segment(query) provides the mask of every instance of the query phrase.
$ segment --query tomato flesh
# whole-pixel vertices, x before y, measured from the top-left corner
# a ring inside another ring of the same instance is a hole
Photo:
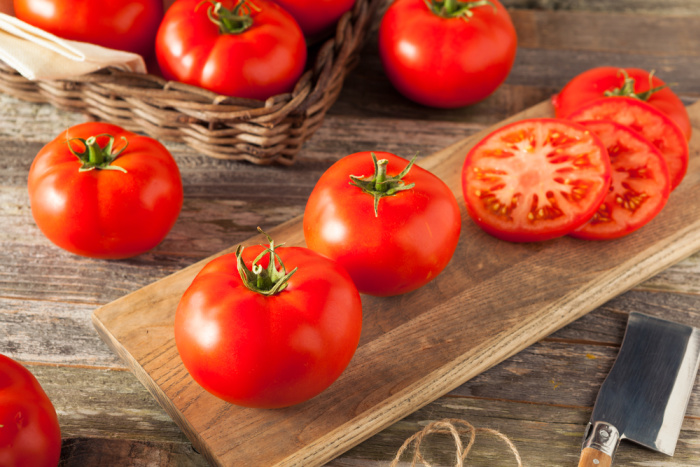
[[[606,146],[611,161],[612,173],[612,182],[606,198],[592,218],[569,235],[583,239],[602,240],[622,237],[642,227],[657,215],[665,205],[671,190],[667,166],[662,154],[650,143],[639,134],[621,124],[610,121],[589,121],[581,123],[597,135]]]
[[[495,237],[510,241],[523,242],[546,240],[564,235],[586,222],[595,212],[607,193],[611,175],[606,149],[598,139],[583,127],[577,124],[555,119],[532,119],[513,123],[497,130],[486,137],[468,153],[462,171],[462,186],[468,213],[479,226]]]
[[[671,181],[672,191],[680,184],[687,170],[689,153],[687,141],[678,126],[667,116],[647,103],[629,97],[609,97],[594,101],[580,108],[568,117],[575,121],[596,120],[611,120],[627,126],[640,134],[657,148],[663,155],[666,161]]]

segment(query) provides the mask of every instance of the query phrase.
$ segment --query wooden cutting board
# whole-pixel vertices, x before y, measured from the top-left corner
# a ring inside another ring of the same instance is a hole
[[[447,268],[430,284],[412,293],[392,298],[363,297],[363,332],[357,352],[344,374],[324,393],[301,405],[279,410],[246,409],[230,405],[206,393],[191,378],[181,362],[174,342],[173,323],[177,302],[198,271],[212,258],[202,261],[98,309],[93,313],[93,322],[102,338],[114,349],[192,441],[193,445],[214,465],[242,466],[287,465],[309,466],[323,464],[367,438],[623,292],[700,249],[700,129],[696,128],[691,145],[689,172],[660,215],[640,231],[619,240],[604,242],[581,241],[567,237],[539,243],[513,244],[494,239],[475,226],[462,207],[463,227],[457,251]],[[421,160],[419,165],[435,173],[449,185],[463,207],[459,171],[467,150],[495,127],[523,118],[552,116],[550,103],[543,103]],[[302,220],[300,216],[269,231],[276,241],[294,245],[303,245]],[[700,103],[688,108],[694,121],[700,121]],[[256,236],[243,244],[265,243],[262,236]],[[236,245],[221,253],[233,252]]]

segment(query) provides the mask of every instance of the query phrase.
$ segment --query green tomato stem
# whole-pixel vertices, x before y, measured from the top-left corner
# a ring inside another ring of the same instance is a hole
[[[210,20],[218,26],[221,34],[240,34],[246,31],[252,26],[254,21],[251,15],[252,10],[260,11],[257,7],[248,0],[240,0],[231,10],[224,7],[220,2],[212,0],[203,0],[196,8],[206,3],[211,4],[207,10],[207,14]]]
[[[478,7],[489,5],[496,11],[497,9],[496,5],[491,0],[473,0],[469,1],[447,0],[424,0],[425,3],[430,10],[436,15],[447,19],[454,18],[460,18],[467,21],[475,14],[471,10]]]
[[[664,85],[652,88],[653,76],[655,72],[652,70],[649,74],[649,89],[642,93],[635,93],[635,79],[629,76],[625,69],[620,69],[620,73],[624,76],[623,83],[620,88],[616,88],[611,91],[605,91],[604,94],[606,97],[621,96],[635,98],[644,101],[646,101],[656,92],[669,86],[665,84]]]
[[[286,289],[289,280],[298,269],[298,267],[287,273],[286,268],[280,257],[275,251],[276,247],[271,237],[258,227],[258,231],[266,236],[270,245],[253,260],[251,270],[246,266],[242,258],[243,246],[239,245],[236,250],[237,264],[238,271],[244,285],[251,291],[267,296],[275,295]],[[257,263],[266,255],[269,255],[269,263],[266,269]],[[276,262],[279,262],[280,269],[277,268]]]
[[[121,155],[128,146],[128,141],[123,135],[121,138],[125,144],[118,151],[114,152],[114,136],[107,134],[98,134],[100,135],[91,136],[86,139],[80,138],[72,138],[67,141],[69,151],[79,159],[83,163],[78,171],[83,172],[97,169],[102,170],[113,170],[125,173],[128,172],[124,168],[110,164],[120,155]],[[84,151],[80,152],[75,150],[72,144],[73,141],[80,141],[84,147]],[[100,137],[107,137],[108,140],[104,147],[100,146],[96,139]]]
[[[416,183],[406,184],[402,179],[407,175],[415,162],[416,156],[413,157],[409,163],[397,176],[391,176],[387,175],[387,168],[388,160],[384,159],[378,161],[375,154],[372,151],[371,155],[374,165],[374,173],[370,176],[360,176],[350,175],[350,184],[359,188],[364,192],[374,197],[374,209],[375,217],[378,217],[378,208],[379,200],[386,196],[392,196],[401,191],[408,190],[414,187]]]

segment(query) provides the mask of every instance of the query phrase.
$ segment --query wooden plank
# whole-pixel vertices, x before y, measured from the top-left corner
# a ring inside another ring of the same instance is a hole
[[[202,456],[195,452],[190,445],[147,442],[139,442],[120,440],[85,438],[64,439],[59,467],[111,466],[185,467],[204,467],[208,465]]]
[[[680,198],[695,199],[700,188],[700,161],[696,156],[700,142],[697,137],[692,144],[693,159],[688,175],[660,216],[638,233],[615,242],[591,243],[566,238],[538,244],[507,244],[486,235],[465,218],[464,231],[454,259],[437,280],[413,294],[387,299],[363,297],[364,321],[363,337],[355,357],[342,377],[324,393],[310,402],[281,411],[257,411],[231,406],[204,392],[192,381],[179,360],[172,337],[172,321],[179,296],[205,262],[201,262],[96,311],[92,318],[99,332],[180,425],[200,451],[215,465],[242,462],[306,465],[321,464],[374,433],[608,300],[700,248],[700,206],[680,202]],[[437,173],[461,198],[458,170],[467,149],[480,135],[466,140],[424,159],[421,165]],[[275,229],[271,234],[291,245],[304,243],[298,218]],[[514,118],[549,114],[548,103]],[[503,284],[510,284],[507,296],[502,293]],[[691,111],[700,112],[700,104]],[[494,252],[485,257],[483,251]]]
[[[661,1],[649,0],[617,0],[613,1],[605,0],[502,0],[503,4],[509,8],[548,10],[560,11],[565,10],[578,12],[585,11],[608,12],[622,12],[640,14],[652,14],[656,16],[675,15],[689,15],[696,16],[700,15],[700,11],[695,0],[665,0]]]

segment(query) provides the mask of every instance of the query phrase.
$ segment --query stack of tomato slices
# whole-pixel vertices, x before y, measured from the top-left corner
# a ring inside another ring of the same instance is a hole
[[[462,172],[462,186],[468,213],[481,228],[497,238],[517,242],[542,241],[566,235],[584,239],[599,240],[619,238],[637,230],[653,219],[664,207],[672,190],[681,183],[688,167],[688,144],[691,128],[685,108],[676,95],[659,79],[643,70],[600,67],[583,73],[572,80],[553,100],[557,118],[522,120],[503,127],[488,135],[467,154]]]

